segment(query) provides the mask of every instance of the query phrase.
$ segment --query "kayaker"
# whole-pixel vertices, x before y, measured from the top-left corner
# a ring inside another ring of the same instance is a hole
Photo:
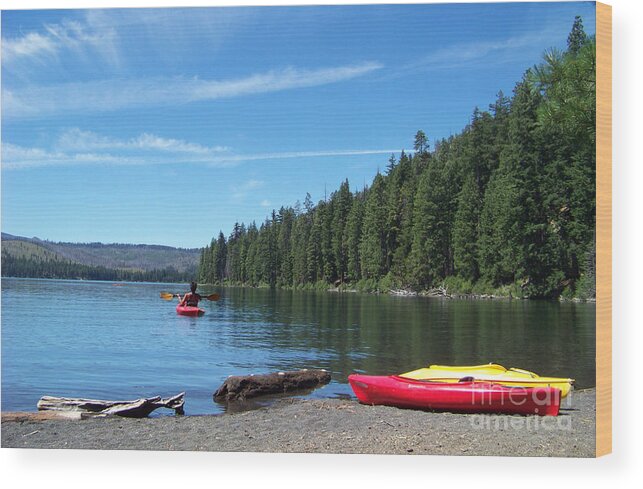
[[[177,294],[180,300],[179,306],[186,306],[197,307],[199,302],[202,298],[201,294],[196,293],[197,286],[197,282],[191,282],[190,287],[191,292],[185,294],[181,300],[180,294]]]

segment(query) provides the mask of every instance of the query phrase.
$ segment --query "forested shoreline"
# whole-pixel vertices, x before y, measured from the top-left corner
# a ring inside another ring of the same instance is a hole
[[[189,282],[193,278],[193,273],[187,272],[180,272],[171,267],[151,270],[138,270],[111,268],[100,266],[85,265],[67,260],[38,260],[33,258],[12,256],[2,251],[2,277],[33,278],[66,279],[141,282]]]
[[[475,108],[470,123],[458,134],[436,142],[431,149],[428,136],[421,130],[415,135],[414,152],[391,157],[384,174],[378,174],[367,188],[352,190],[347,179],[329,198],[313,204],[308,193],[303,204],[277,209],[262,223],[237,223],[227,239],[222,232],[202,250],[198,276],[200,283],[326,289],[330,286],[368,291],[400,289],[419,291],[440,287],[459,293],[486,293],[529,298],[591,298],[595,296],[595,39],[586,35],[578,16],[568,38],[567,51],[548,50],[541,64],[528,70],[508,98],[501,92],[486,112]]]
[[[113,243],[73,243],[44,241],[37,238],[28,238],[2,233],[2,277],[66,279],[146,282],[188,282],[194,279],[197,268],[198,250],[174,248],[168,246]]]

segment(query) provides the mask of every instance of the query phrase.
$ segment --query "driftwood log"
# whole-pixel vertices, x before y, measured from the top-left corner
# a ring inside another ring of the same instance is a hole
[[[440,287],[430,289],[423,294],[424,295],[431,297],[437,297],[452,298],[452,296],[448,293],[448,289],[444,286],[440,286]]]
[[[213,395],[214,401],[232,401],[243,400],[269,394],[277,394],[313,388],[329,383],[332,375],[325,370],[309,370],[305,370],[282,372],[266,374],[241,376],[230,376],[226,380]]]
[[[145,417],[158,408],[166,408],[173,409],[178,416],[184,414],[184,392],[175,396],[163,399],[159,396],[128,401],[115,401],[43,396],[38,402],[37,406],[39,411],[57,411],[73,417],[77,417],[83,419],[91,417],[105,417],[114,415],[118,416],[140,418]]]

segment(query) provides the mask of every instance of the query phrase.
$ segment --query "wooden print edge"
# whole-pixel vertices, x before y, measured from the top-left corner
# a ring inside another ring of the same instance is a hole
[[[596,267],[596,296],[597,300],[596,313],[596,457],[612,453],[612,243],[611,239],[612,221],[612,6],[596,2]]]

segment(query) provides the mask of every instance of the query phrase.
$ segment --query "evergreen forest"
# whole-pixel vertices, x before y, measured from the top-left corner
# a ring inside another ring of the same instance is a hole
[[[86,243],[56,243],[35,238],[26,238],[2,233],[2,245],[1,260],[3,277],[96,280],[121,281],[180,282],[189,282],[195,274],[198,250],[181,249],[154,245],[145,245]]]
[[[1,258],[2,262],[2,277],[63,279],[95,280],[141,282],[189,282],[193,274],[188,271],[181,272],[172,267],[167,267],[162,269],[142,270],[112,268],[82,264],[70,260],[48,259],[43,260],[36,257],[16,256],[6,253],[3,249]]]
[[[458,134],[429,144],[429,136],[420,130],[415,134],[413,151],[390,157],[384,173],[378,173],[368,187],[353,189],[347,179],[327,198],[314,204],[308,193],[302,203],[280,207],[260,223],[236,223],[227,238],[222,231],[202,250],[197,278],[201,283],[294,288],[330,288],[382,291],[397,289],[424,291],[439,288],[466,294],[491,293],[524,298],[592,298],[595,294],[595,201],[596,69],[595,38],[585,34],[581,19],[576,17],[564,51],[553,49],[546,51],[540,64],[528,69],[509,97],[501,92],[487,110],[474,109],[469,124]]]

